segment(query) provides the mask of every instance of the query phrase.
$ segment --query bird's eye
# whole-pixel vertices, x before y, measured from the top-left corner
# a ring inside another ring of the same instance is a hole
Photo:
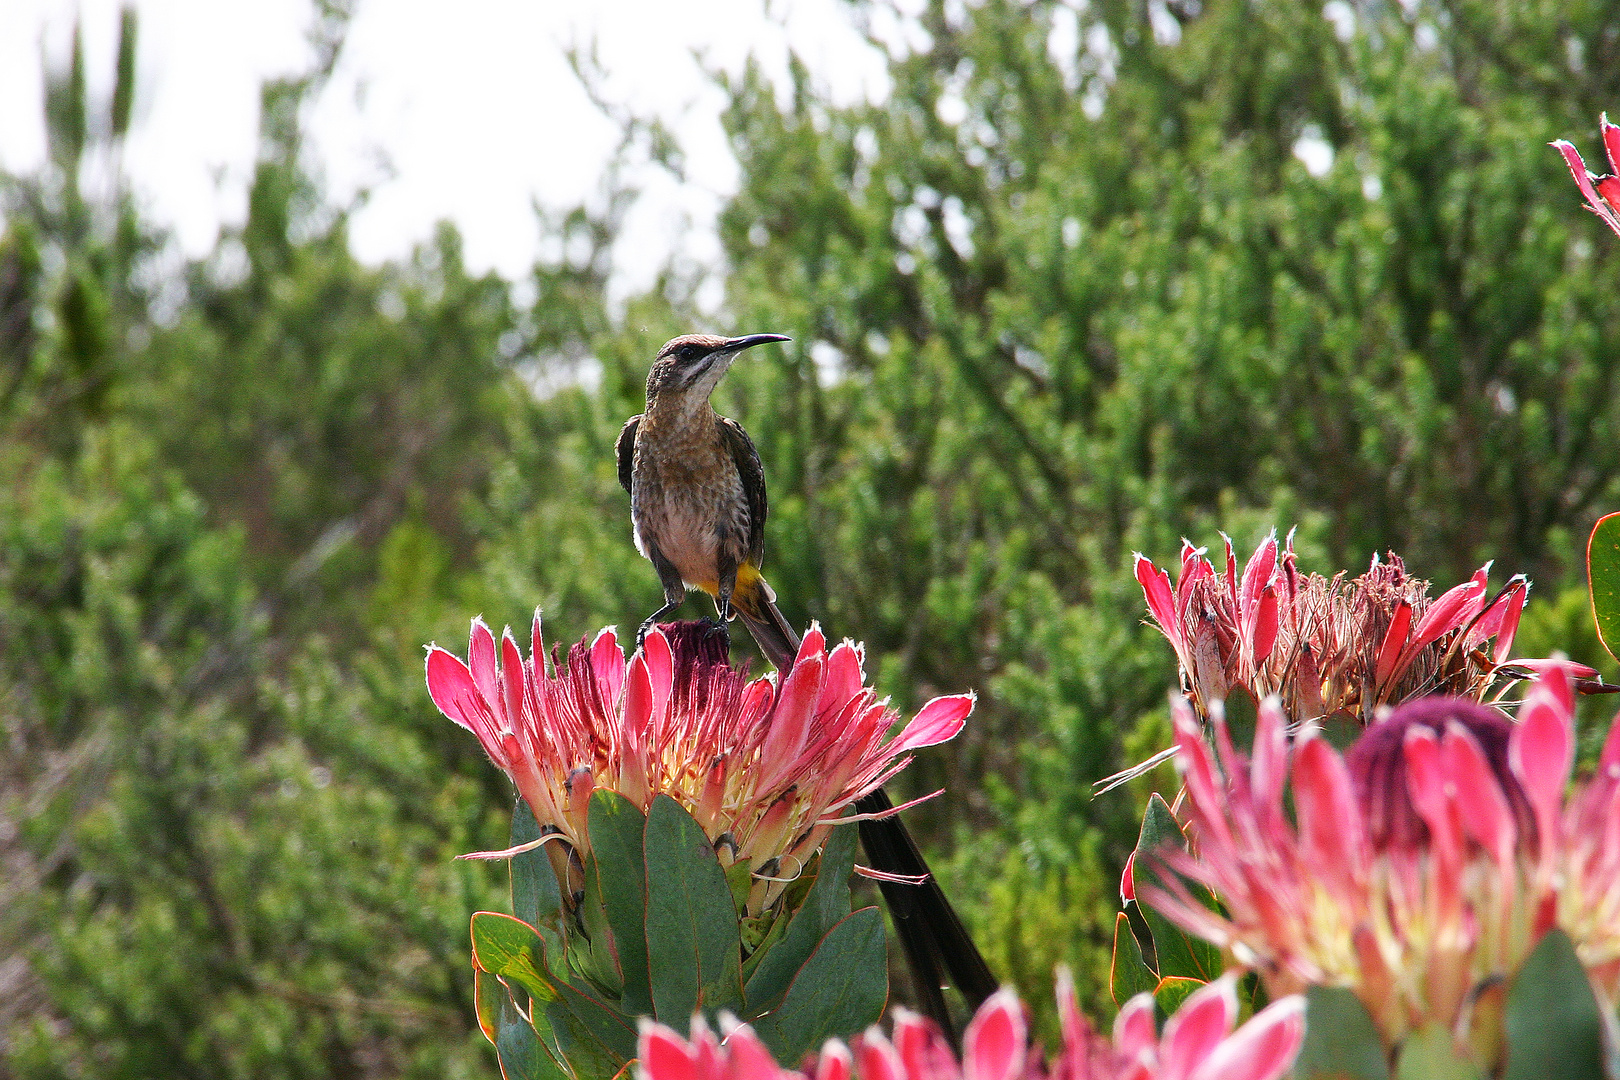
[[[682,346],[677,350],[677,354],[682,361],[690,361],[695,359],[700,355],[700,351],[694,344],[687,344]]]

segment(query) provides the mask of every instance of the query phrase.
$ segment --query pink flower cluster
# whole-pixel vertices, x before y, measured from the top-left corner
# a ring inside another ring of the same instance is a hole
[[[862,648],[847,641],[828,651],[820,629],[812,627],[786,680],[764,677],[750,681],[726,662],[724,643],[703,623],[666,624],[647,635],[643,649],[627,662],[611,628],[577,644],[548,668],[538,612],[533,622],[530,658],[525,661],[509,628],[498,643],[481,618],[473,621],[467,663],[438,646],[429,647],[426,666],[429,695],[447,717],[474,733],[494,763],[509,775],[545,831],[562,836],[582,857],[589,847],[586,812],[592,791],[601,786],[622,794],[644,811],[659,792],[675,797],[702,826],[726,865],[751,859],[757,887],[747,906],[754,915],[771,903],[785,881],[793,879],[828,834],[833,812],[880,786],[909,763],[912,750],[954,738],[974,705],[971,694],[934,698],[892,740],[887,734],[899,715],[865,685]]]
[[[1274,1002],[1234,1032],[1238,1006],[1233,977],[1224,977],[1192,994],[1166,1023],[1162,1037],[1156,1032],[1153,997],[1144,993],[1127,1002],[1116,1020],[1112,1043],[1098,1035],[1080,1013],[1070,980],[1060,971],[1057,991],[1065,1045],[1050,1062],[1030,1046],[1025,1009],[1012,990],[1002,990],[986,1001],[965,1031],[960,1061],[932,1023],[904,1010],[896,1010],[892,1038],[873,1028],[850,1045],[831,1039],[803,1072],[782,1068],[748,1025],[732,1025],[723,1043],[697,1018],[689,1041],[665,1025],[645,1021],[640,1036],[637,1067],[640,1080],[1039,1080],[1276,1080],[1291,1066],[1304,1038],[1304,1000],[1296,995]]]
[[[1433,698],[1408,704],[1376,723],[1342,756],[1308,727],[1290,744],[1282,711],[1274,697],[1261,706],[1252,757],[1239,756],[1217,719],[1212,754],[1198,719],[1184,703],[1175,707],[1179,765],[1185,782],[1191,851],[1164,854],[1168,867],[1214,890],[1227,914],[1205,908],[1170,873],[1167,888],[1143,888],[1143,897],[1190,931],[1227,948],[1238,961],[1259,971],[1271,993],[1290,993],[1312,984],[1348,986],[1359,995],[1390,1044],[1433,1021],[1466,1035],[1480,1061],[1497,1062],[1501,1051],[1500,1012],[1483,1005],[1554,925],[1568,932],[1600,998],[1612,1007],[1620,981],[1620,718],[1612,728],[1595,776],[1566,793],[1574,759],[1573,700],[1569,667],[1558,664],[1531,686],[1515,722],[1465,699]],[[1285,807],[1284,790],[1291,778],[1293,813]]]
[[[1408,575],[1399,556],[1376,557],[1360,577],[1305,575],[1299,571],[1290,540],[1280,547],[1274,533],[1261,543],[1240,573],[1229,537],[1225,539],[1225,569],[1218,572],[1201,550],[1184,541],[1177,581],[1138,553],[1134,567],[1152,618],[1176,651],[1185,690],[1201,715],[1240,688],[1257,702],[1269,694],[1279,695],[1285,714],[1295,723],[1341,714],[1369,723],[1379,707],[1439,692],[1490,702],[1545,661],[1508,660],[1530,582],[1516,575],[1494,597],[1488,592],[1488,563],[1468,580],[1431,600],[1428,582]]]

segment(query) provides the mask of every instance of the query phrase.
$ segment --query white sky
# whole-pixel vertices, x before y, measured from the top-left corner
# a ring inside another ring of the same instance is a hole
[[[840,101],[882,97],[888,89],[883,56],[856,33],[843,0],[599,0],[570,3],[559,0],[360,0],[338,71],[314,109],[308,134],[331,193],[338,198],[385,177],[382,160],[395,170],[351,224],[352,246],[368,262],[403,255],[444,217],[461,227],[469,265],[517,277],[534,262],[537,234],[530,200],[558,208],[594,195],[617,131],[590,105],[562,57],[567,44],[596,42],[613,99],[666,119],[687,151],[688,183],[679,185],[662,173],[641,177],[645,190],[620,244],[621,289],[644,286],[676,242],[707,265],[720,255],[712,225],[722,197],[735,189],[736,171],[718,121],[724,98],[706,79],[692,51],[703,49],[708,63],[736,74],[751,53],[785,86],[788,42]],[[209,251],[221,224],[241,221],[255,147],[260,80],[308,68],[308,0],[136,0],[140,15],[136,116],[125,159],[126,170],[153,218],[173,226],[187,254]],[[64,58],[75,13],[82,17],[92,100],[104,100],[110,89],[117,29],[118,0],[0,0],[0,168],[27,172],[43,159],[40,52]]]

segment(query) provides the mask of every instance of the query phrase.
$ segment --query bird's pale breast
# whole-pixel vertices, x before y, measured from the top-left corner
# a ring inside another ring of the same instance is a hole
[[[673,440],[648,444],[645,428],[638,439],[633,476],[632,511],[638,546],[645,552],[653,537],[662,555],[677,568],[686,584],[712,592],[717,588],[720,547],[724,542],[733,565],[746,561],[749,528],[747,504],[737,467],[719,439]]]

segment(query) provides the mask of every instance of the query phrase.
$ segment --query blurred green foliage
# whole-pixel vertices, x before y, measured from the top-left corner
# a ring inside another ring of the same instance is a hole
[[[753,69],[723,81],[741,185],[722,213],[724,308],[700,313],[697,269],[675,261],[646,294],[608,303],[617,225],[634,194],[614,171],[593,206],[543,218],[544,251],[523,283],[470,273],[448,226],[398,263],[360,265],[301,139],[302,119],[341,50],[346,7],[319,8],[312,71],[264,87],[260,151],[246,220],[191,263],[142,215],[115,167],[131,114],[135,18],[125,18],[110,101],[91,101],[79,45],[48,81],[49,162],[32,176],[0,176],[0,1076],[492,1076],[495,1063],[473,1024],[466,915],[504,902],[500,869],[451,862],[454,853],[503,845],[510,794],[471,740],[436,715],[420,685],[420,644],[458,641],[471,614],[519,625],[538,604],[554,640],[637,623],[659,600],[654,575],[632,548],[611,450],[659,342],[690,329],[793,335],[735,368],[716,401],[754,434],[772,483],[767,569],[790,618],[866,641],[869,670],[902,707],[975,686],[981,703],[964,737],[914,764],[903,794],[950,790],[909,815],[1000,973],[1044,1007],[1053,963],[1066,962],[1102,1018],[1118,882],[1151,778],[1093,801],[1091,783],[1165,744],[1173,659],[1142,619],[1129,553],[1170,560],[1182,534],[1207,544],[1223,526],[1242,545],[1295,522],[1307,570],[1357,569],[1384,547],[1447,586],[1487,560],[1538,579],[1525,644],[1599,661],[1578,600],[1584,531],[1620,498],[1620,300],[1615,239],[1586,216],[1548,139],[1588,139],[1603,108],[1620,108],[1620,13],[1611,6],[1420,0],[1405,5],[1178,0],[1147,4],[930,0],[920,15],[864,0],[850,9],[890,56],[891,93],[875,104],[839,104],[796,62],[785,88]],[[623,155],[679,169],[679,153],[658,125],[626,116]]]

